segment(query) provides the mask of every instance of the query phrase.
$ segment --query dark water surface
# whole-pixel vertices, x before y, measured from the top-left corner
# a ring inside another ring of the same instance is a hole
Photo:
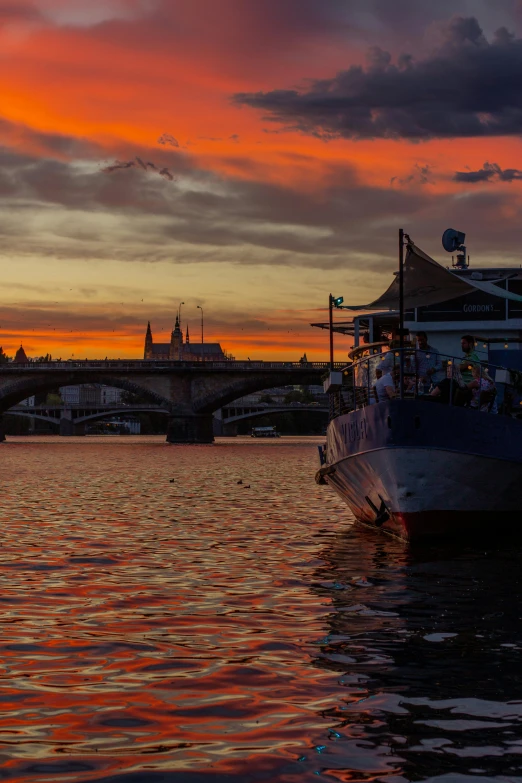
[[[411,550],[401,543],[352,526],[348,512],[329,488],[314,485],[317,439],[286,439],[273,443],[223,439],[213,446],[171,447],[158,438],[13,439],[1,446],[3,527],[0,555],[0,781],[117,781],[121,783],[221,783],[225,781],[414,781],[439,779],[447,783],[497,780],[522,782],[522,546]]]

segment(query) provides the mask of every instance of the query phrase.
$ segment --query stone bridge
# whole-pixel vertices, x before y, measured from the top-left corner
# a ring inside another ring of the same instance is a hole
[[[8,410],[9,415],[33,418],[59,426],[60,435],[84,435],[86,423],[117,416],[147,413],[170,415],[170,409],[166,406],[139,404],[90,404],[49,405],[45,404],[31,406],[23,405],[14,406]],[[236,434],[235,424],[240,421],[273,414],[310,412],[328,415],[328,408],[318,403],[304,404],[298,403],[282,404],[259,403],[247,405],[237,405],[220,409],[214,413],[213,429],[215,435]]]
[[[33,406],[21,405],[13,407],[8,410],[9,415],[28,417],[57,425],[59,429],[60,435],[85,435],[85,424],[98,420],[118,416],[142,413],[158,413],[169,415],[170,411],[167,406],[161,407],[157,405],[135,404],[124,405],[116,404],[83,405],[79,404],[61,405],[52,405],[42,404]]]
[[[212,413],[233,401],[250,393],[278,386],[296,384],[318,384],[330,366],[326,363],[230,361],[217,362],[147,361],[88,361],[79,361],[17,364],[11,363],[0,366],[0,414],[7,412],[13,406],[32,395],[53,390],[63,386],[98,383],[123,389],[147,399],[154,405],[168,410],[167,441],[174,443],[208,443],[213,441]],[[338,363],[334,369],[340,369],[345,365]]]
[[[310,404],[293,402],[288,404],[269,403],[247,404],[236,403],[230,406],[226,406],[217,412],[215,416],[214,423],[215,434],[232,436],[237,434],[237,426],[238,422],[264,416],[287,413],[298,413],[311,412],[317,414],[328,415],[329,411],[327,407],[316,402]]]

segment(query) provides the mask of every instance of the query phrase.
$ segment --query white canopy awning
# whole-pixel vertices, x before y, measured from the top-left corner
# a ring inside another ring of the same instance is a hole
[[[492,296],[522,302],[522,296],[508,291],[497,286],[490,282],[478,281],[457,274],[445,268],[435,261],[412,243],[408,245],[404,265],[404,309],[409,309],[431,305],[453,299],[479,290]],[[399,275],[397,274],[388,289],[377,299],[369,304],[356,306],[342,306],[352,310],[362,311],[369,310],[399,310]]]

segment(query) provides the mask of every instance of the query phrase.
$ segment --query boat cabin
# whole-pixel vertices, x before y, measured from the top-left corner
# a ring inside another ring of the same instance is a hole
[[[501,297],[512,294],[522,296],[522,268],[471,268],[467,263],[456,266],[443,268],[445,272],[464,282],[479,286],[484,283],[484,290],[469,287],[469,293],[439,302],[405,309],[404,324],[410,333],[408,340],[414,341],[416,332],[423,331],[427,334],[429,344],[444,354],[458,356],[461,352],[460,338],[465,334],[472,334],[476,340],[476,350],[479,356],[494,364],[511,367],[522,371],[522,301]],[[334,321],[333,331],[353,338],[353,346],[347,357],[353,360],[384,350],[399,328],[399,309],[382,310],[354,314],[351,318]],[[492,286],[504,292],[498,296],[491,294]],[[329,323],[316,323],[312,326],[328,329]]]

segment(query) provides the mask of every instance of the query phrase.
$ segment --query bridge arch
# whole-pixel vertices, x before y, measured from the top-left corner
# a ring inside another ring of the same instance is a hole
[[[112,418],[116,416],[124,416],[128,414],[147,413],[158,413],[167,416],[171,414],[167,408],[139,406],[132,406],[130,405],[124,408],[117,408],[100,411],[81,416],[73,416],[70,422],[75,425],[79,425],[98,420],[102,420],[106,418]],[[55,416],[45,415],[29,408],[28,410],[16,409],[17,410],[9,409],[6,413],[10,415],[32,418],[55,424],[59,427],[60,421],[60,416]],[[63,411],[70,410],[64,407]],[[74,413],[77,410],[72,409]],[[85,408],[90,407],[86,405]]]
[[[318,384],[320,377],[317,370],[308,370],[304,369],[298,373],[294,370],[286,372],[284,370],[269,374],[265,371],[251,372],[232,379],[229,374],[224,373],[211,380],[212,384],[198,385],[194,384],[193,403],[195,412],[200,414],[211,413],[246,395],[280,386],[293,385],[309,385]]]
[[[38,419],[47,423],[51,423],[59,427],[60,423],[60,419],[56,417],[47,416],[38,413],[34,413],[30,411],[12,410],[11,409],[5,412],[10,416],[22,417]]]
[[[328,409],[320,406],[316,407],[307,406],[293,407],[287,407],[275,408],[277,407],[232,416],[224,417],[222,419],[223,424],[231,424],[255,418],[266,417],[274,415],[280,415],[297,412],[300,413],[312,413],[321,414],[327,416],[328,414]]]
[[[11,407],[36,394],[48,392],[60,387],[75,385],[84,385],[101,384],[117,388],[148,398],[154,404],[164,406],[168,409],[172,408],[172,402],[162,396],[139,384],[124,377],[103,375],[98,377],[91,372],[82,374],[78,372],[61,374],[55,373],[48,375],[35,372],[34,376],[13,379],[11,383],[4,384],[0,389],[0,413],[6,413]]]
[[[166,408],[157,408],[151,409],[150,407],[138,406],[132,406],[130,405],[124,409],[120,408],[105,412],[101,411],[84,416],[76,417],[73,420],[75,424],[82,424],[106,418],[110,418],[116,416],[123,416],[127,414],[148,413],[159,413],[167,416],[170,415],[170,410]]]

